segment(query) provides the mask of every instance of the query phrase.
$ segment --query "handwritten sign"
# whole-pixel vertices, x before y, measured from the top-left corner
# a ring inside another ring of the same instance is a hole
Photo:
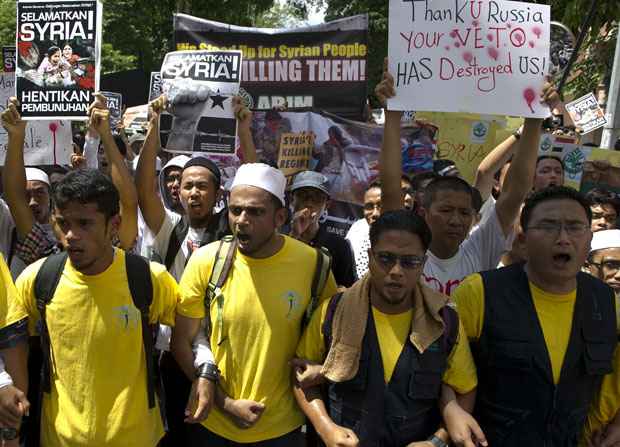
[[[278,161],[278,167],[290,181],[295,174],[302,171],[310,169],[310,162],[313,153],[315,141],[315,135],[311,132],[303,132],[295,133],[290,132],[281,134],[280,147]]]
[[[396,96],[388,101],[388,108],[394,110],[412,110],[500,114],[542,118],[548,115],[547,107],[537,100],[549,68],[550,6],[501,0],[389,0],[389,69],[395,80]]]
[[[26,132],[24,144],[24,160],[26,165],[69,165],[72,152],[73,154],[71,123],[65,120],[40,121],[29,121],[26,126]],[[6,108],[9,98],[15,94],[15,73],[0,73],[0,113]],[[0,126],[0,165],[4,165],[8,142],[8,135],[4,128]]]

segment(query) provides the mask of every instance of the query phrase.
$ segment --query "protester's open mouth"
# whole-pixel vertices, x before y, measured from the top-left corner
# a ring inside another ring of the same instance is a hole
[[[564,253],[559,253],[554,255],[553,256],[553,260],[555,264],[566,264],[570,262],[572,257],[568,254]]]
[[[190,208],[193,209],[198,209],[202,208],[202,203],[198,202],[190,202],[189,205]]]
[[[237,233],[237,238],[241,244],[247,244],[250,240],[251,239],[249,235],[241,233]]]
[[[385,285],[385,288],[390,291],[399,291],[403,289],[403,287],[401,284],[395,283],[389,283]]]
[[[67,247],[66,250],[69,255],[78,255],[84,252],[82,251],[84,250],[74,247]]]

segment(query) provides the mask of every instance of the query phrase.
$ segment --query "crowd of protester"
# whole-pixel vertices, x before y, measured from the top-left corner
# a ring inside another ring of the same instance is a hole
[[[620,236],[617,201],[611,192],[596,188],[586,195],[565,186],[562,159],[537,154],[544,120],[526,118],[522,127],[488,154],[477,169],[473,186],[463,179],[453,161],[436,160],[433,171],[410,176],[402,172],[400,112],[386,110],[379,176],[364,194],[363,215],[343,237],[327,230],[323,219],[330,202],[330,179],[315,171],[300,171],[289,184],[281,171],[259,160],[251,131],[252,113],[236,98],[235,107],[242,163],[226,190],[220,168],[206,155],[169,155],[160,149],[158,115],[169,107],[165,95],[152,102],[146,135],[129,138],[111,128],[105,98],[96,94],[84,137],[76,135],[71,167],[38,168],[24,166],[25,125],[14,97],[0,117],[8,136],[0,214],[0,280],[0,433],[4,446],[281,446],[376,447],[507,446],[620,446],[620,305]],[[392,76],[386,70],[374,93],[382,104],[395,94]],[[553,85],[546,83],[538,99],[553,109],[563,108]]]

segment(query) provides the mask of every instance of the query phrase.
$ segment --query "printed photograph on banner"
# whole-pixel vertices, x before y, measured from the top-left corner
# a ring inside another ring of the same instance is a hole
[[[162,91],[168,98],[168,110],[160,115],[160,135],[162,147],[167,151],[185,153],[199,152],[220,153],[234,153],[236,145],[236,120],[233,113],[233,97],[238,93],[240,80],[241,58],[241,51],[178,51],[167,54],[161,67]]]
[[[54,0],[41,1],[20,0],[17,5],[17,40],[16,93],[21,106],[21,113],[24,120],[58,119],[87,120],[87,107],[93,100],[93,93],[98,90],[102,18],[102,6],[97,0],[68,1]]]
[[[550,6],[529,3],[499,0],[464,2],[449,0],[417,1],[389,0],[388,50],[389,70],[395,79],[396,96],[388,100],[388,108],[392,110],[405,110],[482,113],[544,118],[550,112],[538,100],[549,66],[550,26]]]
[[[14,72],[16,68],[16,47],[12,46],[3,46],[2,49],[3,71],[6,72]]]
[[[161,77],[160,72],[151,72],[150,77],[150,81],[149,94],[148,103],[158,98],[162,94],[161,85]]]
[[[581,134],[585,134],[604,126],[607,122],[605,115],[593,93],[589,93],[565,105],[566,109],[578,130]]]
[[[130,107],[126,108],[125,112],[122,116],[123,125],[127,133],[133,133],[138,132],[145,133],[148,125],[148,105],[143,105],[139,106]]]
[[[123,109],[123,102],[121,93],[107,92],[100,92],[105,97],[107,101],[107,105],[110,112],[110,126],[113,130],[117,128],[121,122]]]
[[[248,107],[253,110],[266,111],[284,106],[287,110],[314,108],[327,111],[349,119],[363,121],[367,96],[368,22],[368,14],[362,14],[315,25],[308,25],[292,28],[255,28],[223,23],[182,14],[174,14],[174,41],[176,50],[202,50],[216,51],[236,49],[242,51],[241,86],[247,93]]]

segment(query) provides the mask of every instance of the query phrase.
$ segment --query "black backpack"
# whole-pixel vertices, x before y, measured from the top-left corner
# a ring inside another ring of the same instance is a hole
[[[153,299],[153,288],[149,262],[143,257],[125,252],[125,261],[128,283],[134,306],[140,311],[141,316],[142,334],[144,349],[146,356],[147,389],[149,408],[155,408],[156,373],[155,369],[153,332],[149,322],[149,309]],[[61,277],[68,257],[66,251],[48,256],[39,269],[34,282],[34,291],[40,316],[41,328],[40,333],[42,354],[41,391],[49,393],[51,390],[51,356],[49,335],[45,317],[46,306],[52,300]]]

